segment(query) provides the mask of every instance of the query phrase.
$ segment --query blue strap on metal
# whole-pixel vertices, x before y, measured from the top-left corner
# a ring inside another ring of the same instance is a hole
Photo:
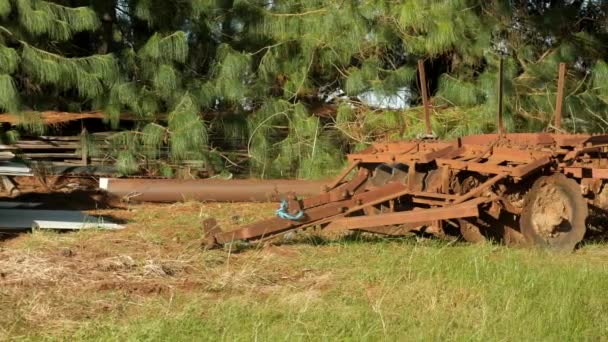
[[[288,203],[286,200],[282,200],[282,201],[278,210],[276,210],[276,214],[279,218],[283,219],[296,221],[301,219],[304,215],[304,213],[301,209],[297,214],[293,215],[288,212]]]

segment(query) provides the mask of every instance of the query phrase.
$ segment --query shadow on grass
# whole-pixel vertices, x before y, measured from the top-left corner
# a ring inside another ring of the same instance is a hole
[[[286,234],[282,239],[278,239],[268,243],[250,243],[239,241],[224,245],[224,249],[234,253],[238,253],[254,249],[261,249],[268,245],[281,246],[313,246],[317,247],[324,246],[349,245],[371,245],[396,243],[413,246],[414,245],[423,245],[427,247],[443,248],[449,246],[468,246],[471,244],[461,239],[448,240],[444,240],[427,235],[413,234],[405,236],[387,236],[375,234],[359,232],[352,232],[348,234],[334,237],[325,236],[314,233]]]
[[[18,202],[40,203],[42,204],[34,209],[69,210],[85,210],[110,209],[123,208],[115,205],[104,193],[97,191],[79,190],[68,192],[33,192],[27,193],[11,198],[5,198],[1,201]]]

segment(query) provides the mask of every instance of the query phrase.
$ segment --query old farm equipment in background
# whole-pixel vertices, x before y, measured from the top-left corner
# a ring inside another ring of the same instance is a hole
[[[250,241],[265,241],[295,230],[320,229],[327,231],[356,231],[395,236],[414,232],[430,234],[440,237],[462,236],[465,240],[473,242],[488,240],[500,241],[508,245],[519,244],[538,245],[554,249],[571,250],[584,238],[589,208],[601,209],[608,207],[608,135],[563,134],[559,133],[503,133],[502,108],[498,112],[499,133],[468,136],[448,141],[429,138],[430,128],[428,101],[425,97],[424,102],[427,131],[423,138],[411,141],[384,143],[377,143],[361,152],[348,155],[350,165],[321,195],[302,199],[293,194],[287,197],[275,217],[224,232],[213,219],[205,221],[207,246],[217,246],[239,240]],[[561,94],[556,107],[555,126],[559,130],[561,126]],[[558,93],[563,94],[565,67],[560,65]],[[420,67],[420,79],[424,80],[424,69]]]

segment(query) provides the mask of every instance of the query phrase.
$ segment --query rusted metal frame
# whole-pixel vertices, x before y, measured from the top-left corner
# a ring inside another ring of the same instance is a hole
[[[553,155],[553,151],[551,152],[539,151],[530,149],[522,150],[506,147],[494,147],[492,157],[496,157],[505,158],[506,160],[519,162],[521,163],[534,161],[534,160],[546,157]]]
[[[303,229],[325,223],[337,217],[360,210],[364,207],[385,202],[391,199],[402,196],[399,189],[405,189],[405,185],[395,182],[382,187],[355,195],[351,199],[339,201],[331,202],[324,205],[312,208],[306,211],[303,220],[299,221],[291,221],[278,218],[273,218],[260,222],[239,228],[231,232],[222,233],[215,236],[218,243],[226,243],[235,240],[254,240],[260,238],[269,237],[286,230]],[[380,195],[380,200],[373,200]],[[358,203],[366,203],[361,205]]]
[[[555,122],[554,120],[554,125],[556,129],[561,130],[562,116],[562,112],[564,96],[564,90],[566,71],[566,63],[560,63],[559,66],[556,103],[554,116]]]
[[[412,191],[410,194],[413,196],[425,198],[435,199],[448,200],[454,200],[460,197],[459,196],[459,195],[446,194],[440,193],[435,193],[420,191]]]
[[[412,153],[413,151],[418,152],[420,148],[422,140],[418,139],[419,140],[414,140],[410,142],[401,142],[391,143],[375,144],[376,153],[390,153],[401,154]]]
[[[453,146],[448,146],[434,151],[428,152],[425,153],[419,156],[415,156],[417,157],[416,161],[419,163],[428,163],[434,161],[435,159],[444,156],[456,148]]]
[[[581,167],[565,167],[564,169],[563,167],[563,172],[567,175],[576,178],[583,178],[583,173],[590,174],[592,169],[585,168]]]
[[[430,219],[434,221],[479,216],[479,210],[478,205],[487,201],[485,198],[478,198],[467,202],[454,205],[448,207],[432,208],[421,210],[412,210],[400,212],[390,213],[374,216],[345,217],[334,220],[324,229],[328,231],[347,229],[345,230],[361,229],[378,226],[386,226],[413,223],[428,222]]]
[[[330,196],[329,196],[332,201],[337,201],[342,200],[348,197],[353,195],[357,189],[359,187],[366,181],[369,175],[369,170],[364,168],[360,168],[357,174],[351,181],[340,186],[336,188],[336,191],[330,191]]]
[[[449,166],[453,169],[474,171],[484,173],[498,174],[507,172],[508,174],[513,168],[508,167],[488,164],[482,163],[473,163],[454,160],[439,158],[436,160],[438,165],[443,166]]]
[[[496,165],[492,163],[475,163],[452,160],[440,159],[437,159],[437,164],[442,166],[449,165],[452,169],[473,171],[482,173],[499,174],[507,173],[515,177],[522,177],[533,171],[550,163],[550,158],[543,158],[535,160],[529,163],[513,167]]]
[[[451,203],[444,200],[436,199],[431,199],[415,197],[412,197],[411,200],[413,203],[420,204],[435,206],[444,206],[449,204]]]
[[[331,198],[338,196],[338,192],[347,197],[349,192],[354,192],[367,178],[369,171],[362,168],[358,175],[352,180],[329,193],[314,197],[308,200],[303,200],[303,207],[306,208],[306,214],[303,220],[299,221],[291,221],[278,218],[273,218],[257,223],[242,227],[234,231],[218,234],[215,236],[217,243],[224,243],[236,240],[248,240],[276,234],[286,230],[294,229],[304,225],[316,225],[315,221],[334,215],[343,211],[344,206],[348,206],[349,200],[337,200]],[[350,201],[351,205],[355,202]],[[321,203],[327,201],[329,203]]]
[[[356,154],[354,157],[365,163],[402,163],[406,164],[412,162],[426,163],[431,162],[437,158],[447,154],[453,150],[454,146],[449,146],[435,151],[400,154],[393,153],[363,154]]]
[[[408,189],[413,190],[416,188],[417,175],[416,168],[416,162],[411,162],[407,164],[408,166],[408,176],[407,183]]]
[[[467,161],[470,162],[477,162],[485,157],[488,153],[492,153],[496,144],[497,144],[498,140],[495,140],[485,149],[475,157]]]
[[[516,177],[523,177],[534,171],[551,163],[551,159],[547,157],[543,158],[541,158],[534,161],[517,167],[513,170],[511,172],[511,176]]]
[[[419,148],[419,141],[418,141],[413,145],[415,146],[409,147],[410,148],[404,150],[398,153],[401,154],[407,154],[418,148]]]
[[[388,148],[376,153],[363,153],[351,154],[348,158],[350,161],[359,160],[363,163],[396,163],[394,162],[406,163],[415,161],[421,163],[427,163],[432,161],[436,158],[449,154],[456,148],[454,144],[432,143],[434,144],[421,144],[415,153],[409,153],[416,148],[409,147],[410,152],[400,151],[398,148]]]
[[[604,179],[608,179],[608,168],[595,168],[573,167],[567,167],[563,169],[564,174],[570,175],[575,178],[583,178]]]
[[[378,153],[376,154],[358,154],[352,155],[353,159],[349,158],[349,160],[361,160],[362,163],[394,163],[397,159],[394,153]]]
[[[608,147],[608,144],[598,144],[600,145],[595,145],[588,147],[577,148],[571,151],[569,151],[563,159],[565,161],[570,161],[581,155],[581,154],[595,152],[601,153],[604,148]]]
[[[394,182],[367,192],[361,194],[357,196],[353,197],[353,199],[358,205],[345,211],[344,214],[345,215],[361,210],[367,207],[380,204],[388,201],[394,199],[407,195],[410,191],[405,184]],[[372,199],[370,195],[373,191],[373,197],[380,196],[379,198]]]
[[[503,90],[504,84],[503,80],[504,74],[504,61],[502,57],[499,59],[498,86],[498,117],[497,119],[498,131],[500,135],[504,135],[505,133],[504,125],[503,120]]]
[[[557,138],[562,139],[559,135],[555,135],[547,133],[506,133],[504,134],[483,134],[467,136],[461,138],[462,144],[486,145],[499,138],[502,143],[521,146],[529,145],[530,146],[550,146],[555,145]],[[572,137],[575,138],[580,139],[580,137]]]
[[[298,228],[306,228],[313,225],[321,225],[332,221],[338,217],[343,217],[368,207],[379,204],[405,196],[410,194],[410,191],[402,184],[398,182],[393,182],[381,187],[358,194],[348,201],[349,204],[352,203],[358,204],[354,207],[348,209],[348,206],[344,206],[343,211],[338,214]]]
[[[350,164],[330,185],[328,185],[328,190],[331,190],[337,187],[351,171],[360,165],[361,161],[362,160],[356,160]]]
[[[482,152],[486,149],[486,145],[463,144],[459,147],[455,147],[452,151],[441,157],[444,159],[452,159],[462,161],[466,161],[476,157]]]
[[[427,84],[424,65],[424,61],[420,58],[418,61],[418,70],[420,81],[421,92],[424,110],[424,114],[425,132],[428,136],[432,135],[432,128],[430,114],[430,108],[428,97],[428,93]]]
[[[404,196],[404,191],[403,184],[395,182],[373,190],[358,194],[351,199],[343,202],[344,204],[339,213],[324,218],[313,222],[309,222],[293,229],[307,229],[311,227],[322,225],[329,223],[336,219],[363,209],[370,206],[378,204]],[[273,237],[269,236],[261,240],[267,240]],[[355,207],[347,208],[351,205],[355,205]],[[375,199],[373,198],[380,196],[380,199]],[[366,203],[364,204],[359,204],[360,203]]]
[[[326,193],[314,197],[306,198],[302,200],[302,208],[307,209],[315,207],[329,203],[333,201],[345,199],[347,197],[363,184],[367,179],[369,174],[369,170],[361,168],[356,176],[348,182],[339,186],[336,188]]]
[[[604,136],[593,136],[586,134],[553,134],[552,136],[556,146],[563,147],[574,147],[581,146],[588,142],[592,142],[593,146],[599,143],[608,143],[608,137]]]
[[[441,178],[441,192],[446,194],[449,193],[450,189],[451,169],[447,166],[442,166],[441,168],[440,166]]]
[[[215,235],[216,242],[222,244],[237,240],[250,240],[272,235],[287,230],[297,229],[301,226],[308,224],[313,224],[317,221],[327,217],[335,215],[341,211],[347,201],[340,201],[331,203],[307,210],[304,218],[300,221],[285,220],[277,217],[272,218],[239,228],[233,231],[221,233]]]
[[[509,175],[504,173],[496,175],[472,190],[465,194],[459,196],[458,198],[454,200],[453,205],[457,204],[462,203],[476,197],[480,196],[483,192],[487,190],[498,182],[506,178]]]
[[[503,158],[499,158],[491,157],[485,161],[485,164],[491,165],[495,165],[497,166],[502,163],[509,161]]]
[[[524,209],[513,206],[508,200],[501,196],[496,199],[501,203],[501,204],[504,210],[512,214],[519,215],[520,215]]]

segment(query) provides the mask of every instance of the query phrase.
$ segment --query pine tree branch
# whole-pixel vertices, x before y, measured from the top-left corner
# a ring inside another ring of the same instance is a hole
[[[1,25],[0,26],[0,31],[5,33],[9,35],[10,37],[14,37],[14,34],[8,29]]]
[[[252,53],[249,53],[249,55],[253,56],[263,51],[271,49],[275,47],[277,47],[290,42],[296,41],[296,39],[291,39],[289,40],[283,41],[272,45],[266,46]]]
[[[311,15],[316,14],[323,13],[327,12],[327,9],[323,8],[321,9],[311,10],[306,12],[296,13],[275,13],[270,11],[266,11],[267,14],[272,16],[281,17],[297,17]]]
[[[259,129],[267,122],[276,117],[280,115],[285,115],[289,120],[289,116],[288,116],[286,111],[282,111],[273,114],[266,118],[256,126],[250,135],[247,145],[247,149],[249,157],[254,158],[254,157],[251,153],[251,145],[253,138]]]
[[[577,93],[582,86],[583,86],[586,81],[589,74],[590,73],[585,73],[584,77],[583,78],[579,83],[575,89],[569,94],[564,98],[567,98]]]

